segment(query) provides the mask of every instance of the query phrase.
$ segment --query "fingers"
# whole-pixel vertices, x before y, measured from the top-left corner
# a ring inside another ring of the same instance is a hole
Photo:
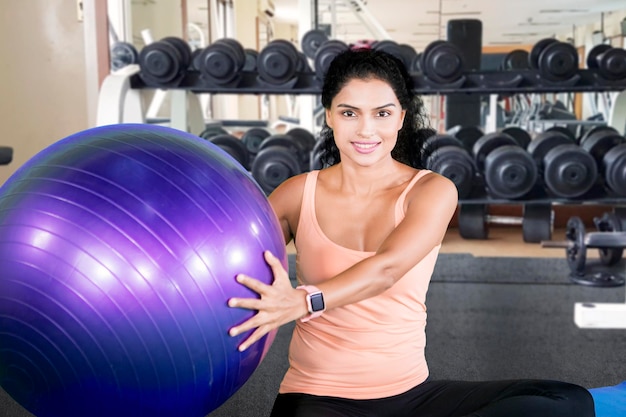
[[[239,351],[242,352],[249,348],[250,346],[258,341],[269,332],[269,330],[265,330],[262,328],[257,328],[252,334],[252,335],[239,345],[238,348]]]

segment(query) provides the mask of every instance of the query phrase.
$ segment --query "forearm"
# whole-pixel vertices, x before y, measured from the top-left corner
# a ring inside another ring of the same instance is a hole
[[[327,310],[358,302],[368,298],[373,297],[382,293],[393,285],[402,276],[398,270],[392,266],[385,255],[374,255],[371,257],[367,258],[332,278],[316,285],[323,293]]]

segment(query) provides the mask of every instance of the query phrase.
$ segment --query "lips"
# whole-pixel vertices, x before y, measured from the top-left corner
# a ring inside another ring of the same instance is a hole
[[[367,154],[372,152],[381,144],[378,142],[352,142],[353,147],[360,153]]]

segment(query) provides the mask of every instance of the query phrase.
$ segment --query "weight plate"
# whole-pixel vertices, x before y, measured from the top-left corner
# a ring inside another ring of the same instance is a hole
[[[453,136],[445,134],[436,134],[429,137],[423,142],[422,147],[422,164],[426,167],[426,162],[429,157],[438,149],[445,146],[455,146],[460,148],[464,148],[463,144],[460,140]]]
[[[484,168],[484,163],[486,158],[489,153],[500,146],[507,145],[518,145],[514,138],[505,133],[499,132],[493,132],[495,133],[490,133],[483,136],[477,140],[472,149],[472,153],[474,156],[478,170],[483,172]]]
[[[412,51],[412,47],[405,45],[404,47],[400,45],[396,42],[392,40],[383,40],[375,42],[372,46],[372,49],[386,52],[395,57],[402,62],[408,71],[411,66],[412,61],[414,58],[415,52],[411,53],[409,47]]]
[[[539,55],[538,64],[538,69],[543,78],[556,82],[570,79],[578,72],[578,53],[575,47],[569,43],[563,42],[554,42],[545,46]]]
[[[495,198],[515,199],[523,197],[533,189],[537,180],[537,168],[531,156],[522,148],[516,145],[502,145],[490,152],[485,159],[484,176],[490,195]]]
[[[286,135],[291,137],[297,140],[301,143],[303,149],[307,152],[311,152],[317,141],[314,135],[308,130],[304,128],[298,127],[294,127],[287,131]]]
[[[553,126],[545,130],[551,132],[559,132],[568,137],[574,142],[576,141],[576,137],[573,131],[568,128],[564,126]]]
[[[600,130],[589,136],[580,146],[583,149],[590,153],[594,158],[599,166],[603,165],[603,159],[607,152],[617,146],[623,143],[626,143],[626,138],[610,130]]]
[[[111,67],[112,71],[116,71],[129,65],[133,64],[137,64],[139,60],[139,55],[137,49],[131,44],[127,42],[120,42],[115,43],[112,48],[110,53]]]
[[[291,42],[281,39],[275,39],[269,43],[260,51],[257,62],[257,70],[260,77],[268,83],[277,85],[286,83],[291,80],[296,76],[298,64],[300,58],[298,52],[295,47]]]
[[[149,44],[143,47],[139,55],[140,76],[148,84],[166,84],[175,80],[181,73],[183,66],[179,52],[171,43],[158,41]]]
[[[328,37],[324,31],[316,29],[311,29],[304,34],[301,41],[302,50],[307,58],[314,59],[317,51],[322,44],[328,40]]]
[[[609,150],[605,155],[602,162],[604,169],[604,179],[607,187],[620,197],[626,197],[626,143],[622,143]]]
[[[618,134],[620,133],[614,127],[606,125],[598,125],[600,126],[595,126],[588,130],[583,134],[578,142],[581,146],[583,145],[585,141],[593,135],[599,132],[603,132],[608,131]]]
[[[604,213],[601,218],[594,218],[594,222],[598,231],[603,232],[622,232],[622,227],[621,222],[618,216],[613,213]],[[598,248],[599,252],[600,260],[603,265],[610,266],[616,264],[622,259],[624,248]]]
[[[417,57],[417,53],[415,49],[411,45],[407,44],[398,44],[402,57],[402,61],[403,61],[408,72],[417,72],[413,67],[415,61]]]
[[[246,147],[240,139],[230,134],[219,134],[212,137],[208,140],[212,143],[223,149],[242,165],[245,169],[249,169],[249,159],[250,159],[248,151]]]
[[[426,77],[435,82],[441,84],[448,84],[457,80],[462,76],[464,69],[463,57],[459,48],[450,42],[446,41],[435,41],[428,45],[423,54],[421,67],[423,72]]]
[[[590,49],[586,59],[586,65],[588,69],[598,69],[598,56],[613,47],[611,45],[603,44],[598,44]]]
[[[332,60],[339,54],[349,48],[345,42],[338,40],[328,40],[319,47],[315,55],[314,62],[314,66],[316,77],[321,80],[322,80]]]
[[[167,42],[176,48],[180,55],[180,60],[182,68],[188,68],[191,64],[191,59],[192,53],[190,45],[182,39],[177,37],[169,36],[171,37],[166,37],[161,40],[163,42]]]
[[[465,126],[460,128],[452,135],[460,140],[467,150],[471,152],[472,149],[477,140],[484,136],[484,133],[482,129],[476,126]]]
[[[538,167],[542,167],[544,163],[544,159],[547,152],[559,145],[573,144],[573,141],[568,136],[556,131],[544,131],[536,136],[527,146],[527,150],[534,160]]]
[[[602,78],[613,81],[618,80],[623,80],[626,76],[626,50],[619,48],[612,48],[602,53],[598,58],[598,72]]]
[[[574,144],[560,145],[550,150],[544,158],[543,180],[546,186],[555,196],[566,198],[572,198],[581,197],[591,189],[596,182],[598,175],[597,165],[593,157],[587,152]]]
[[[488,225],[486,221],[488,206],[483,204],[460,204],[458,211],[458,227],[460,236],[466,239],[486,239],[488,236]]]
[[[522,128],[515,126],[510,126],[503,129],[502,132],[514,138],[516,141],[522,148],[527,149],[528,145],[532,139],[530,133]]]
[[[574,216],[569,219],[566,225],[565,237],[569,244],[566,250],[566,258],[569,268],[573,275],[584,275],[586,259],[586,251],[587,249],[584,241],[585,231],[584,223],[580,217]]]
[[[226,38],[221,38],[215,41],[219,43],[224,43],[230,46],[235,54],[236,60],[239,65],[239,67],[243,67],[245,63],[246,55],[245,57],[246,52],[243,46],[237,39],[225,37]]]
[[[228,134],[228,131],[223,128],[219,126],[212,125],[207,127],[201,132],[199,136],[202,138],[207,140],[214,136],[221,134]]]
[[[289,178],[301,172],[300,164],[296,157],[287,149],[281,146],[269,146],[259,151],[252,164],[251,172],[253,177],[261,187],[266,194],[270,194],[276,187]]]
[[[220,85],[229,83],[235,79],[243,67],[245,62],[240,59],[239,55],[230,43],[218,40],[205,48],[198,59],[195,65],[199,65],[199,70],[204,77],[213,82]]]
[[[260,148],[261,144],[266,138],[270,136],[270,132],[263,128],[249,128],[243,135],[241,139],[245,145],[251,155],[256,155]]]
[[[539,243],[543,241],[551,240],[553,229],[553,212],[551,204],[524,204],[523,209],[522,229],[523,235],[523,241],[529,243]]]
[[[516,49],[508,53],[505,57],[502,64],[502,69],[507,70],[524,70],[529,68],[529,52],[525,50],[520,49]]]
[[[286,149],[299,161],[301,168],[299,173],[304,172],[309,168],[309,157],[310,159],[309,151],[303,147],[302,143],[293,139],[292,137],[285,134],[275,134],[266,138],[260,145],[259,152],[268,147],[282,147]]]
[[[553,38],[544,38],[537,42],[532,48],[529,54],[529,68],[534,69],[539,69],[538,61],[539,63],[539,57],[544,48],[548,45],[558,41]]]
[[[454,183],[458,191],[458,199],[464,199],[470,196],[474,182],[475,170],[473,161],[470,155],[464,148],[456,146],[444,146],[439,148],[427,158],[425,167],[446,177]]]

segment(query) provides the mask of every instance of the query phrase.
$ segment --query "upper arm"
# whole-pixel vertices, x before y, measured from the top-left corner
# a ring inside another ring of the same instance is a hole
[[[277,217],[281,227],[285,241],[285,243],[289,243],[295,234],[299,216],[306,174],[302,174],[290,178],[281,183],[269,196],[268,199]]]
[[[418,263],[436,246],[442,242],[458,203],[458,192],[456,186],[447,178],[437,173],[429,173],[417,182],[407,196],[407,206],[404,218],[385,240],[379,249],[377,253],[392,272],[391,274],[395,279],[399,279]]]

